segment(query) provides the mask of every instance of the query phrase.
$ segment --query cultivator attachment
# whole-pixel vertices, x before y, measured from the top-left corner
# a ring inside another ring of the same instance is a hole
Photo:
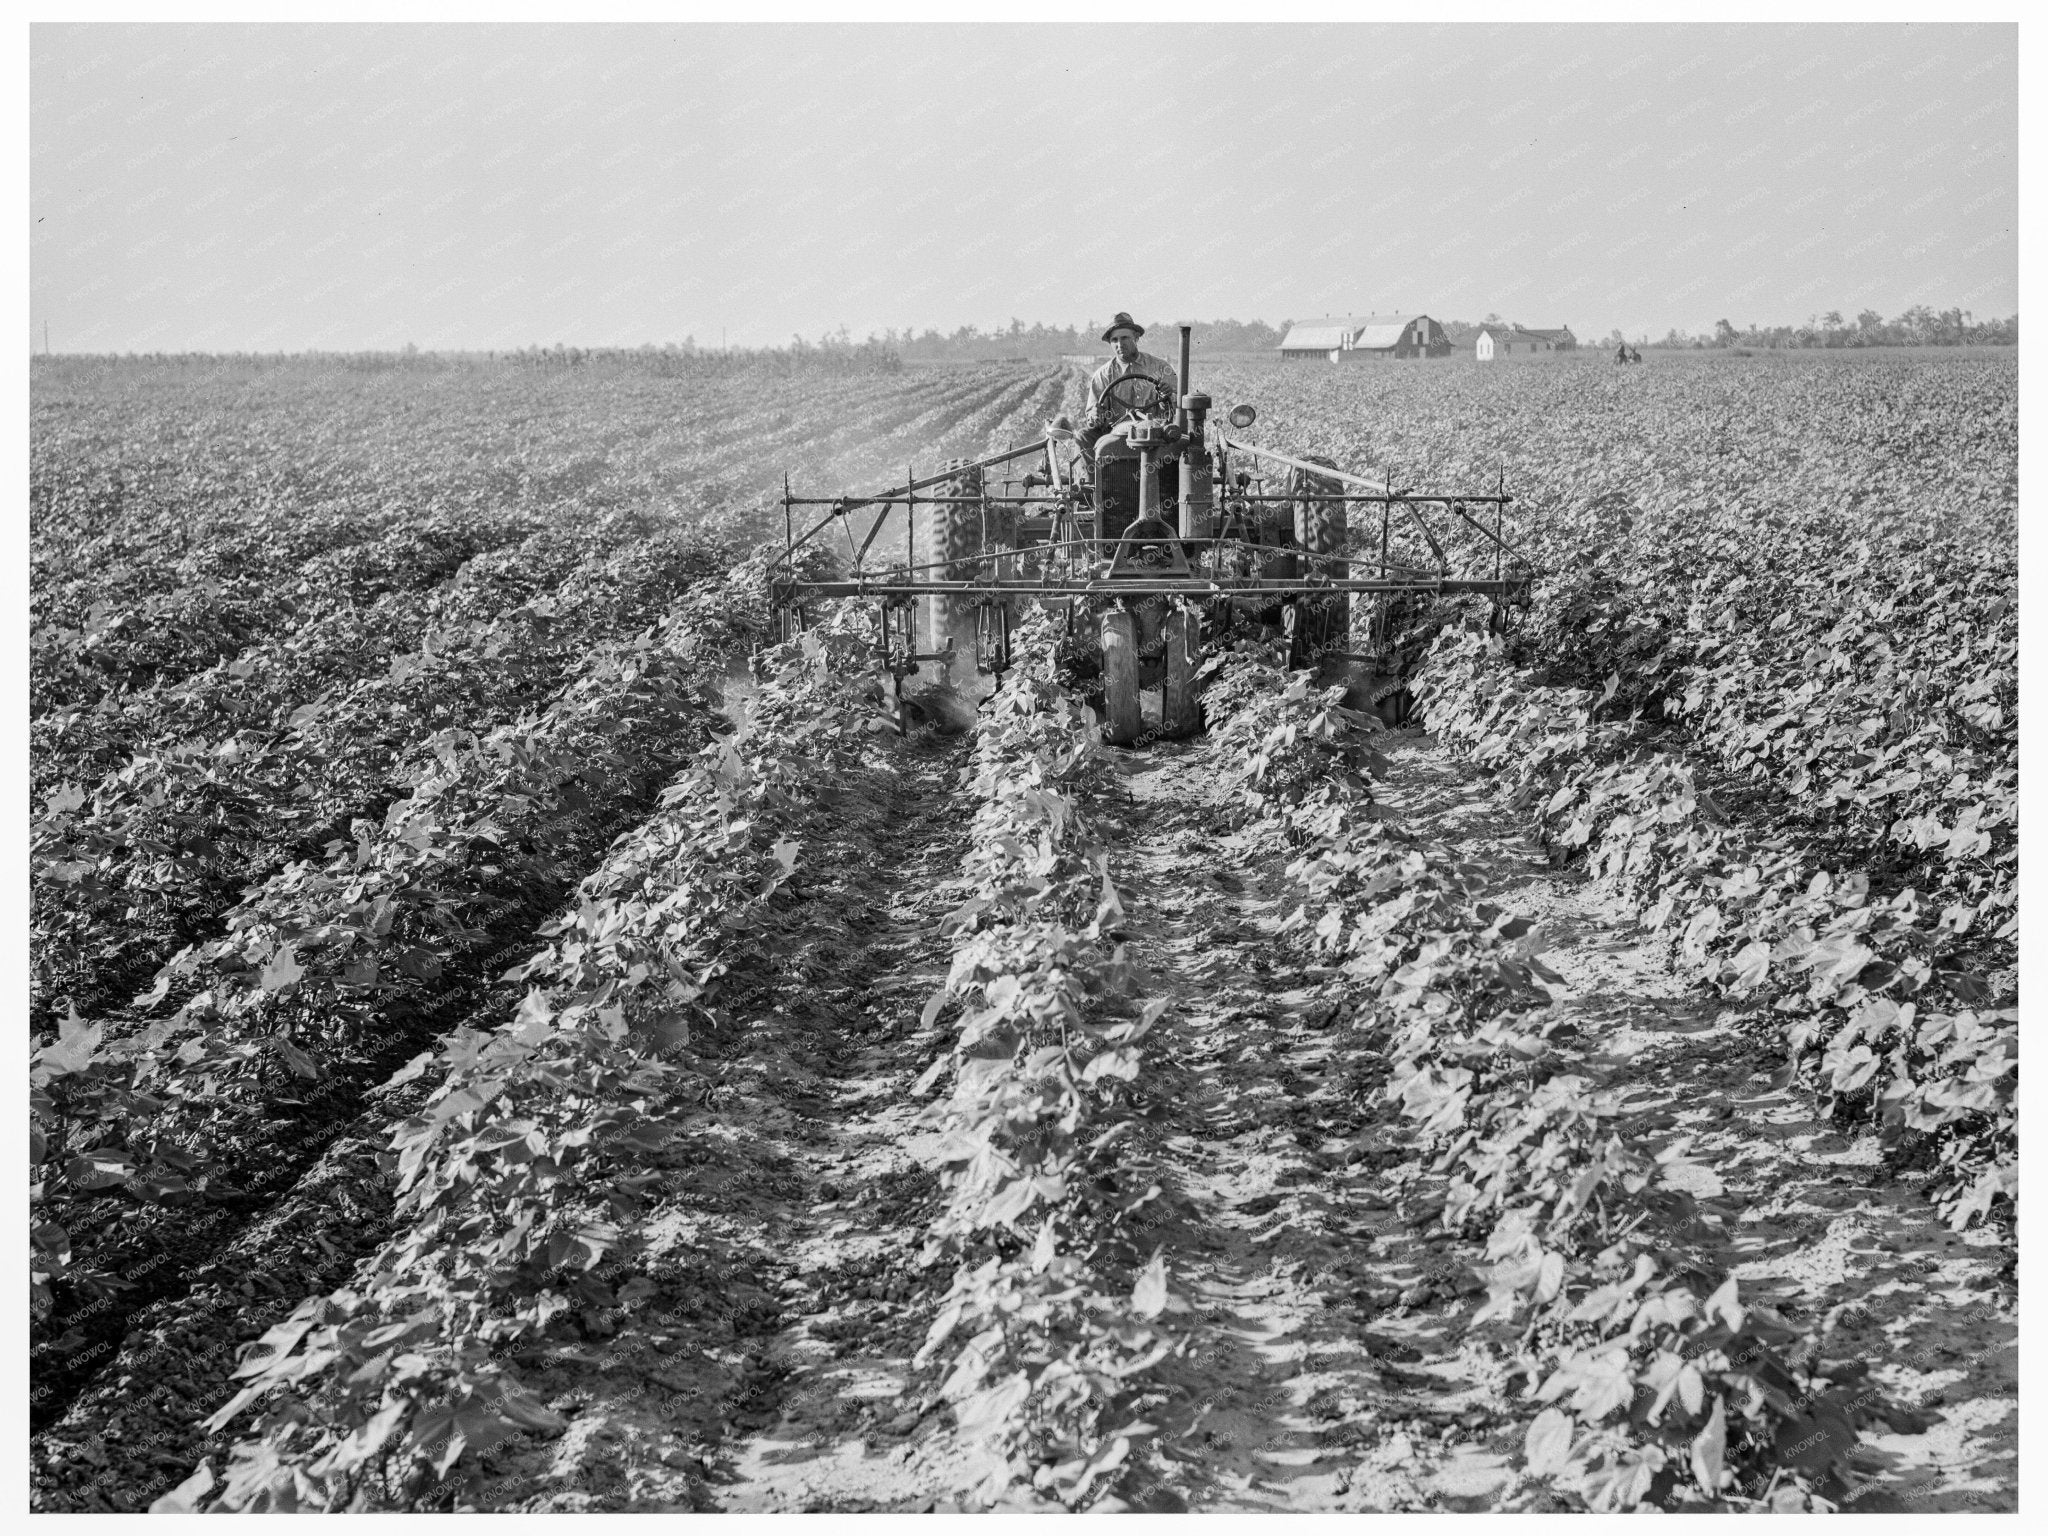
[[[1497,617],[1527,601],[1534,572],[1503,535],[1510,497],[1503,481],[1487,492],[1425,493],[1237,437],[1257,413],[1239,405],[1225,426],[1209,420],[1209,397],[1184,393],[1169,418],[1152,380],[1130,374],[1111,385],[1105,407],[1124,416],[1083,437],[1056,423],[1042,439],[863,496],[801,497],[784,488],[785,552],[770,576],[773,631],[780,637],[808,624],[814,603],[849,598],[877,605],[879,654],[900,702],[904,681],[925,668],[948,681],[971,657],[974,671],[999,677],[1013,665],[1012,629],[1032,603],[1065,613],[1063,658],[1087,692],[1098,675],[1105,739],[1123,744],[1200,729],[1197,676],[1203,651],[1247,639],[1265,644],[1287,665],[1333,671],[1358,690],[1355,702],[1398,717],[1404,696],[1400,637],[1431,602],[1462,593],[1488,598]],[[837,526],[848,555],[822,577],[813,556]],[[1188,376],[1188,327],[1181,327],[1181,379]],[[824,513],[799,534],[798,514]],[[882,537],[900,508],[900,536]]]

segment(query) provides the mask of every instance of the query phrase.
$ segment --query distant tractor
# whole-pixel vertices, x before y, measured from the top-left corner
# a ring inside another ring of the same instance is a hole
[[[784,497],[786,550],[771,577],[770,598],[779,634],[801,628],[818,599],[862,598],[879,606],[878,650],[901,701],[903,683],[925,666],[951,674],[972,656],[975,670],[1000,676],[1012,666],[1011,630],[1027,604],[1041,603],[1062,616],[1069,647],[1099,658],[1103,739],[1118,744],[1192,734],[1202,726],[1197,681],[1204,653],[1243,633],[1270,641],[1290,667],[1335,660],[1361,665],[1388,692],[1393,619],[1435,596],[1464,593],[1487,596],[1498,608],[1526,602],[1533,573],[1501,537],[1508,493],[1418,494],[1341,469],[1327,459],[1289,455],[1233,437],[1258,417],[1249,404],[1230,411],[1227,426],[1210,420],[1211,399],[1193,391],[1170,402],[1152,379],[1131,373],[1109,385],[1104,404],[1112,426],[1084,458],[1072,428],[1055,421],[1039,441],[979,460],[947,462],[937,474],[863,497]],[[1444,507],[1482,540],[1478,570],[1453,575],[1446,546],[1423,515],[1424,507]],[[844,519],[851,567],[827,580],[800,573],[798,553]],[[1396,508],[1416,523],[1431,549],[1432,568],[1400,564],[1388,558],[1390,523]],[[896,507],[905,509],[909,530],[904,563],[870,568],[867,555]],[[1354,548],[1347,511],[1362,503],[1380,511],[1376,556]],[[796,532],[797,508],[828,509],[808,531]],[[1182,325],[1178,377],[1189,378],[1190,327]],[[881,509],[856,546],[851,515]],[[1031,465],[1022,479],[991,483],[991,469]],[[1158,697],[1148,727],[1147,694]]]

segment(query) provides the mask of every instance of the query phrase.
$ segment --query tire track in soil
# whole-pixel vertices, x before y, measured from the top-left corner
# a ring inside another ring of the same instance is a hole
[[[1413,1132],[1375,1098],[1387,1066],[1366,1036],[1373,1022],[1332,1008],[1332,993],[1284,953],[1274,934],[1297,900],[1281,878],[1291,853],[1254,829],[1228,833],[1213,749],[1201,742],[1126,757],[1132,829],[1112,875],[1126,891],[1133,954],[1176,1004],[1153,1035],[1155,1095],[1166,1110],[1163,1154],[1196,1221],[1163,1228],[1174,1292],[1193,1303],[1196,1344],[1160,1374],[1191,1401],[1193,1428],[1166,1451],[1169,1487],[1195,1509],[1487,1509],[1513,1493],[1531,1403],[1508,1399],[1503,1373],[1515,1335],[1498,1321],[1470,1329],[1484,1290],[1469,1269],[1478,1248],[1411,1228],[1392,1209],[1444,1185],[1411,1154]],[[1548,963],[1561,973],[1559,1062],[1615,1096],[1624,1133],[1663,1141],[1692,1134],[1692,1154],[1727,1186],[1696,1191],[1720,1230],[1708,1247],[1739,1278],[1745,1302],[1822,1329],[1821,1356],[1868,1360],[1876,1387],[1908,1415],[1866,1428],[1854,1465],[1864,1484],[1848,1507],[1870,1510],[2016,1508],[2017,1334],[2015,1303],[1991,1235],[1951,1235],[1907,1177],[1885,1174],[1874,1134],[1841,1135],[1793,1088],[1772,1085],[1780,1062],[1770,1018],[1751,1022],[1674,974],[1663,952],[1577,871],[1559,872],[1484,781],[1418,730],[1382,736],[1389,763],[1371,809],[1427,840],[1431,857],[1479,865],[1492,883],[1486,897],[1539,921]]]
[[[728,1029],[693,1043],[717,1078],[705,1105],[679,1128],[691,1150],[677,1189],[642,1227],[650,1248],[636,1263],[659,1289],[605,1345],[558,1348],[521,1366],[522,1377],[572,1425],[561,1438],[496,1452],[454,1507],[526,1511],[924,1509],[970,1476],[953,1467],[948,1436],[910,1400],[910,1362],[951,1275],[919,1272],[915,1263],[941,1195],[922,1143],[912,1082],[944,1045],[944,1027],[924,1028],[921,1008],[950,966],[951,942],[937,927],[954,905],[971,806],[958,781],[968,759],[966,738],[923,735],[878,751],[801,833],[797,902],[780,912],[734,975]]]
[[[1186,1356],[1159,1367],[1161,1382],[1183,1402],[1181,1438],[1162,1445],[1169,1489],[1193,1511],[1421,1508],[1427,1500],[1420,1465],[1445,1428],[1483,1429],[1497,1395],[1445,1341],[1440,1321],[1400,1305],[1439,1267],[1433,1246],[1406,1239],[1388,1217],[1380,1162],[1352,1098],[1344,1029],[1319,984],[1287,956],[1276,933],[1294,904],[1283,875],[1293,854],[1273,832],[1229,829],[1222,755],[1204,743],[1157,746],[1126,759],[1132,829],[1110,872],[1126,895],[1132,955],[1174,1004],[1153,1034],[1149,1081],[1164,1112],[1158,1156],[1179,1171],[1179,1188],[1162,1208],[1189,1213],[1162,1226],[1172,1293],[1191,1304],[1194,1339]]]

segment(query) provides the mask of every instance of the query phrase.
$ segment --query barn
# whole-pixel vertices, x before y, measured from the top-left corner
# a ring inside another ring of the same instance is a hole
[[[1485,361],[1504,356],[1575,350],[1578,342],[1568,327],[1553,329],[1528,329],[1483,323],[1474,333],[1472,340],[1476,361]]]
[[[1299,322],[1291,326],[1278,349],[1282,359],[1306,361],[1353,362],[1384,358],[1437,357],[1447,355],[1452,350],[1442,324],[1425,314],[1371,315]]]
[[[1325,321],[1316,323],[1298,323],[1291,326],[1278,348],[1281,359],[1293,361],[1338,361],[1342,351],[1349,343],[1348,321]]]

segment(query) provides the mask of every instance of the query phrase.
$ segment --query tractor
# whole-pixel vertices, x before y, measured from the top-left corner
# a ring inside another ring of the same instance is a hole
[[[1340,667],[1363,705],[1397,714],[1403,681],[1394,638],[1409,617],[1438,596],[1464,593],[1490,598],[1496,619],[1528,602],[1533,571],[1502,536],[1508,491],[1426,494],[1238,437],[1258,420],[1255,406],[1240,404],[1216,422],[1208,395],[1191,391],[1169,401],[1154,379],[1131,373],[1109,385],[1102,407],[1110,423],[1088,454],[1064,417],[1048,423],[1042,439],[980,459],[946,461],[935,474],[864,496],[805,497],[784,488],[785,549],[769,576],[770,617],[779,638],[806,626],[815,601],[853,598],[878,605],[877,656],[892,680],[900,729],[904,683],[921,672],[959,683],[971,671],[1000,677],[1013,665],[1012,634],[1028,603],[1054,611],[1067,657],[1098,678],[1103,739],[1121,746],[1200,731],[1202,657],[1243,638],[1262,643],[1289,667]],[[1431,555],[1427,566],[1390,559],[1392,520],[1397,510],[1420,531]],[[823,577],[798,556],[839,525],[850,553],[841,570]],[[902,560],[869,564],[869,554],[897,508],[906,514]],[[1424,514],[1447,508],[1461,536],[1447,543]],[[1350,509],[1378,507],[1377,554],[1369,527],[1354,527]],[[1189,379],[1191,326],[1180,326],[1179,379]],[[854,539],[855,516],[872,517],[863,539]],[[824,512],[799,535],[797,515]],[[1452,542],[1467,569],[1453,572]]]

